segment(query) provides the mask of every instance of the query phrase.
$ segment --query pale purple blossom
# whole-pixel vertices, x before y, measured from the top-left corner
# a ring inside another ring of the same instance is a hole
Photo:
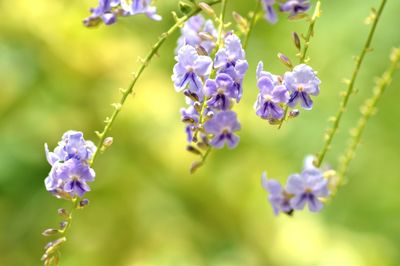
[[[202,94],[203,83],[202,79],[207,79],[212,69],[212,61],[211,57],[198,55],[198,54],[195,48],[189,45],[185,45],[178,50],[178,54],[175,58],[177,62],[174,67],[173,72],[172,79],[174,82],[175,88],[177,92],[184,90],[189,85],[189,90],[194,93],[200,95]]]
[[[277,15],[274,9],[275,1],[276,0],[262,0],[262,4],[265,14],[265,19],[271,23],[273,24],[277,22]]]
[[[110,25],[115,23],[116,22],[117,14],[115,10],[120,4],[120,0],[99,0],[99,5],[95,8],[91,8],[90,13],[91,11],[91,16],[90,16],[83,21],[84,25],[88,27],[95,26],[99,24],[102,20],[106,25]]]
[[[280,4],[280,11],[289,13],[289,17],[293,17],[299,14],[300,14],[304,13],[308,11],[310,7],[310,3],[309,0],[288,0],[285,2]]]
[[[307,110],[312,110],[313,102],[310,95],[317,96],[320,90],[319,87],[320,83],[321,83],[313,69],[309,66],[305,64],[300,64],[295,67],[291,72],[286,72],[284,76],[284,81],[283,83],[288,89],[291,93],[290,98],[288,104],[291,107],[295,107],[299,101],[303,108]]]
[[[161,16],[157,14],[157,10],[156,7],[151,5],[152,0],[120,0],[122,9],[125,11],[125,15],[131,15],[144,14],[151,19],[152,19],[156,21],[160,21],[162,18]]]
[[[272,179],[268,179],[266,174],[267,173],[263,172],[262,177],[262,185],[265,190],[269,193],[268,198],[269,201],[273,209],[275,215],[277,215],[281,212],[283,212],[289,214],[293,211],[293,209],[290,205],[289,200],[289,195],[284,189],[278,181]]]
[[[282,119],[284,115],[284,111],[282,107],[284,105],[288,102],[290,96],[288,91],[286,87],[280,83],[277,77],[268,72],[262,71],[262,62],[260,62],[257,71],[257,75],[258,79],[257,84],[259,89],[259,93],[256,101],[254,107],[257,115],[263,119],[266,119],[271,121],[276,120]]]
[[[89,165],[80,161],[76,159],[69,159],[68,161],[62,162],[56,162],[53,166],[48,176],[45,180],[45,185],[47,190],[57,196],[60,192],[64,192],[68,193],[73,197],[77,196],[82,197],[86,192],[90,191],[90,187],[86,183],[94,181],[95,173],[93,169],[89,167]]]
[[[72,158],[82,161],[89,161],[96,150],[96,147],[92,141],[86,141],[83,137],[83,133],[78,131],[71,130],[64,133],[61,140],[56,147],[53,152],[50,152],[47,143],[45,146],[46,157],[50,165],[52,165],[58,161],[66,161]]]
[[[262,2],[262,6],[264,10],[265,14],[265,19],[271,23],[271,24],[275,24],[277,22],[278,18],[277,14],[275,10],[275,6],[278,1],[279,5],[279,11],[282,12],[289,13],[289,18],[291,18],[300,14],[302,14],[306,12],[310,9],[310,4],[309,0],[290,0],[282,1],[284,0],[279,1],[273,0],[261,0]]]
[[[233,132],[240,130],[240,125],[237,120],[237,116],[235,112],[231,111],[221,111],[213,116],[213,117],[204,124],[204,128],[207,133],[213,135],[212,139],[210,143],[213,147],[218,148],[223,148],[226,143],[231,150],[236,147],[239,141],[239,137]]]
[[[221,110],[226,110],[230,109],[231,105],[231,100],[236,98],[237,92],[236,94],[236,89],[234,85],[234,82],[230,76],[223,73],[217,75],[216,80],[208,79],[205,84],[204,89],[205,96],[210,99],[206,102],[208,106],[214,109]]]
[[[221,70],[228,68],[231,66],[236,66],[236,64],[240,64],[242,60],[245,60],[245,52],[240,41],[239,37],[232,33],[228,33],[225,39],[224,43],[224,47],[219,50],[216,54],[214,65],[215,68]]]
[[[91,190],[87,184],[89,182],[94,181],[95,174],[94,170],[90,168],[90,161],[96,150],[96,146],[90,141],[86,141],[83,137],[82,132],[70,130],[65,133],[55,149],[51,152],[45,143],[45,150],[47,159],[52,168],[48,176],[45,180],[46,189],[58,197],[63,197],[64,194],[68,194],[72,197],[78,196],[80,197],[87,192]]]
[[[84,25],[88,27],[96,26],[102,21],[107,25],[113,25],[117,20],[117,16],[128,16],[140,14],[145,14],[150,18],[154,20],[158,21],[162,19],[156,12],[156,7],[151,5],[151,0],[99,0],[98,6],[90,9],[91,15],[83,21]]]
[[[286,189],[288,193],[293,194],[293,198],[290,199],[290,203],[294,210],[300,210],[304,209],[305,205],[307,204],[310,211],[313,212],[319,212],[323,208],[323,204],[319,198],[325,198],[329,196],[328,184],[328,180],[323,177],[323,172],[318,169],[306,169],[300,174],[294,174],[290,176],[288,180]]]
[[[190,18],[184,25],[181,30],[181,35],[178,40],[178,44],[177,51],[184,45],[190,45],[196,48],[199,47],[203,48],[209,55],[216,46],[217,35],[217,31],[211,19],[206,21],[202,15],[198,15]]]
[[[243,95],[243,87],[242,85],[244,77],[248,69],[248,62],[245,60],[238,60],[235,66],[231,66],[225,69],[220,70],[219,73],[223,73],[227,74],[231,77],[233,81],[233,85],[235,89],[235,97],[237,104],[240,101]]]

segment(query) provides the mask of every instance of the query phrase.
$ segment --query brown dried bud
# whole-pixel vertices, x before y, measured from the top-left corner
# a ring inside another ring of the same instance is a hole
[[[200,155],[201,156],[202,154],[198,149],[191,145],[188,145],[186,148],[186,150],[196,155]]]
[[[301,49],[301,43],[299,35],[295,32],[294,31],[292,35],[294,43],[296,47],[300,52]]]
[[[193,162],[190,169],[190,173],[193,174],[203,165],[203,162],[199,161],[194,161],[196,162]]]

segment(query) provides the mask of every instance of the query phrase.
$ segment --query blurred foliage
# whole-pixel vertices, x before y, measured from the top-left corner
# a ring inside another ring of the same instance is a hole
[[[340,91],[345,87],[340,81],[349,76],[354,64],[352,57],[358,53],[369,29],[363,23],[372,6],[378,6],[378,0],[342,1],[323,1],[323,14],[317,23],[315,36],[310,47],[311,65],[318,71],[323,84],[321,93],[312,112],[305,112],[278,131],[256,117],[251,108],[256,96],[255,71],[258,60],[264,60],[266,67],[277,74],[286,70],[276,57],[278,51],[294,58],[295,50],[290,38],[293,31],[305,32],[305,22],[291,22],[282,17],[277,25],[272,26],[261,20],[256,27],[248,51],[250,70],[245,82],[245,96],[237,109],[242,126],[240,146],[232,151],[222,150],[212,154],[207,165],[195,175],[189,175],[188,168],[194,157],[186,152],[183,126],[180,121],[179,109],[184,103],[183,96],[175,93],[170,78],[174,62],[173,53],[177,34],[167,42],[137,85],[135,96],[130,99],[113,128],[114,146],[96,162],[97,179],[89,196],[90,206],[75,216],[69,240],[63,249],[62,265],[216,265],[321,265],[370,266],[400,265],[399,163],[400,133],[398,100],[400,96],[400,74],[396,77],[380,104],[378,115],[371,120],[361,147],[349,173],[350,182],[320,214],[299,213],[293,218],[282,216],[274,218],[260,184],[260,174],[265,168],[270,176],[282,179],[300,169],[304,155],[320,150],[327,120],[337,109]],[[0,152],[0,265],[37,265],[46,239],[39,234],[42,230],[58,222],[56,209],[68,203],[56,199],[45,191],[43,181],[50,169],[44,157],[43,142],[54,147],[64,131],[74,129],[83,131],[87,139],[95,139],[94,130],[101,129],[103,120],[111,111],[110,103],[118,99],[118,88],[126,86],[138,64],[137,57],[145,54],[160,33],[167,29],[173,22],[169,12],[177,8],[177,0],[157,1],[164,19],[162,23],[153,22],[142,16],[123,19],[113,26],[87,30],[80,23],[97,1],[37,0],[0,1],[0,137],[2,141]],[[339,155],[345,147],[348,131],[359,116],[358,107],[371,92],[374,80],[386,67],[391,46],[400,45],[399,18],[400,2],[393,0],[388,3],[373,43],[374,51],[368,55],[356,85],[357,92],[352,99],[341,128],[327,159],[335,166]],[[252,9],[254,1],[231,1],[229,8],[245,15]]]

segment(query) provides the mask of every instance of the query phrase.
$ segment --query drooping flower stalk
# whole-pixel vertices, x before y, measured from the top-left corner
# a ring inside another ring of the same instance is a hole
[[[110,118],[107,118],[105,122],[106,123],[102,131],[103,132],[97,132],[99,139],[97,146],[98,148],[96,152],[94,153],[91,164],[93,164],[101,148],[106,137],[125,102],[127,98],[133,91],[133,89],[136,83],[141,76],[143,72],[149,64],[167,38],[180,28],[188,19],[198,14],[202,9],[197,5],[190,13],[182,17],[177,19],[176,23],[166,32],[162,34],[157,43],[153,46],[151,50],[148,54],[142,61],[142,63],[137,73],[135,74],[133,79],[127,89],[121,91],[122,96],[119,103],[114,104],[114,110]],[[215,0],[208,3],[211,6],[219,3],[225,0]]]
[[[224,45],[224,37],[225,19],[227,3],[227,0],[221,0],[221,7],[220,14],[218,20],[218,32],[216,46],[216,52],[217,50],[216,58]],[[200,153],[201,157],[199,161],[195,161],[190,168],[190,172],[193,173],[203,166],[212,150],[212,145],[207,143],[207,146],[204,153]],[[209,123],[212,121],[206,121],[206,110],[209,106],[210,100],[213,100],[212,97],[209,101],[203,100],[200,109],[198,123],[199,121],[199,125],[205,125],[205,123]],[[217,82],[217,77],[215,81],[209,79],[206,81],[205,88],[207,92],[213,91],[217,92],[219,90],[218,86],[211,86],[216,88],[214,89],[206,89],[211,87],[210,85]],[[211,72],[209,76],[215,78],[217,74],[217,70],[214,66]],[[230,98],[224,98],[223,102],[227,101],[230,102]],[[196,139],[197,137],[198,131],[195,131]],[[227,108],[219,108],[223,110]],[[218,94],[217,97],[221,97]],[[213,102],[215,104],[215,98]],[[223,147],[223,141],[221,147]],[[226,75],[228,78],[230,76]],[[224,90],[228,91],[227,89]]]
[[[322,2],[318,1],[315,8],[312,16],[309,22],[309,25],[307,33],[304,38],[304,43],[300,52],[298,56],[299,56],[299,63],[302,64],[306,63],[308,61],[307,58],[307,53],[308,51],[311,38],[312,37],[314,36],[314,30],[315,24],[321,13],[321,3]],[[288,116],[289,106],[287,106],[284,111],[284,115],[282,119],[280,121],[278,125],[278,129],[280,129],[287,118]]]
[[[374,11],[373,17],[373,23],[365,43],[359,55],[356,59],[356,64],[351,78],[348,84],[347,90],[345,91],[344,96],[341,101],[336,115],[333,119],[333,124],[326,132],[325,142],[322,149],[318,155],[315,163],[317,167],[321,166],[327,152],[330,148],[333,139],[338,129],[343,115],[346,110],[350,97],[353,92],[354,86],[366,54],[370,51],[371,47],[371,43],[378,23],[380,19],[381,15],[387,1],[388,0],[382,0],[378,11]]]
[[[356,127],[351,130],[350,133],[351,134],[349,144],[346,150],[339,160],[341,161],[338,170],[338,175],[339,179],[338,185],[343,184],[345,177],[346,177],[350,162],[352,161],[354,157],[361,140],[364,131],[368,121],[375,113],[377,105],[383,94],[385,90],[390,84],[392,80],[394,74],[396,70],[399,66],[400,56],[400,48],[394,48],[391,54],[390,59],[391,62],[389,67],[384,73],[376,82],[372,97],[365,101],[364,105],[361,108],[361,115],[357,123]]]

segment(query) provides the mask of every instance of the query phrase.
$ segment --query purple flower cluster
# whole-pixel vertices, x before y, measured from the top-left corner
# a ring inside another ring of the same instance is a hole
[[[292,71],[286,73],[282,76],[277,76],[263,70],[263,63],[259,62],[256,75],[259,92],[254,107],[257,115],[263,119],[267,120],[272,124],[284,118],[284,107],[287,106],[293,108],[299,103],[306,110],[311,110],[313,105],[310,95],[317,96],[319,93],[319,86],[321,82],[316,75],[315,71],[309,66],[305,64],[301,64],[294,67]]]
[[[193,20],[189,20],[182,31],[182,39],[187,43],[181,46],[183,41],[180,42],[172,77],[176,91],[183,91],[186,96],[188,107],[181,110],[182,120],[187,124],[186,129],[189,143],[198,143],[199,139],[203,143],[221,149],[226,143],[229,148],[236,147],[240,138],[233,133],[241,129],[236,115],[232,110],[234,102],[239,103],[242,97],[243,91],[242,84],[244,76],[248,68],[248,64],[245,58],[245,53],[242,47],[240,39],[233,33],[226,34],[224,38],[224,45],[217,50],[214,61],[210,56],[215,46],[214,37],[206,40],[199,38],[199,29],[208,30],[208,35],[215,36],[215,29],[211,21],[204,22],[203,17],[194,17]]]
[[[198,15],[190,18],[181,29],[181,35],[178,40],[177,53],[179,49],[185,45],[189,45],[204,52],[204,54],[209,55],[213,50],[216,46],[217,35],[217,31],[212,20],[205,20],[202,15]]]
[[[110,25],[115,23],[118,16],[130,16],[140,14],[144,14],[150,18],[154,20],[158,21],[162,19],[157,13],[156,7],[151,5],[151,0],[99,0],[99,5],[95,8],[90,8],[91,15],[83,21],[84,25],[88,27],[96,26],[103,21],[105,25]]]
[[[82,133],[77,131],[67,131],[63,136],[57,147],[51,152],[48,148],[47,144],[45,144],[45,150],[47,159],[52,168],[48,176],[45,180],[46,189],[57,197],[62,197],[64,198],[68,196],[75,197],[77,196],[82,197],[87,192],[91,190],[87,184],[87,182],[93,182],[96,174],[89,164],[92,157],[97,147],[92,143],[94,142],[84,140]]]
[[[291,215],[294,210],[303,210],[306,204],[311,212],[319,212],[323,207],[323,199],[326,199],[330,194],[328,186],[329,184],[328,179],[324,177],[324,171],[314,166],[307,166],[307,163],[300,174],[291,174],[289,177],[285,188],[278,181],[271,179],[267,179],[266,173],[262,173],[262,183],[263,187],[269,194],[268,199],[276,216],[281,212]]]
[[[279,3],[279,11],[281,12],[288,13],[290,17],[294,17],[300,14],[302,14],[309,10],[310,6],[310,4],[309,0],[286,0],[286,1]],[[277,15],[275,10],[274,7],[277,1],[275,0],[262,0],[263,10],[264,8],[265,14],[265,19],[271,23],[273,23],[273,24],[277,22]]]

